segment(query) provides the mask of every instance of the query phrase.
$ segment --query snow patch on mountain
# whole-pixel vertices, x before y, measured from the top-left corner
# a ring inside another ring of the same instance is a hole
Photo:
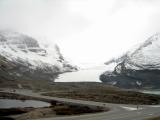
[[[160,69],[160,34],[156,33],[158,34],[156,34],[152,36],[141,45],[135,50],[134,51],[130,51],[128,54],[128,58],[126,60],[126,64],[125,66],[129,69],[134,69],[138,70],[145,69]]]
[[[41,63],[47,63],[48,65],[52,65],[54,64],[61,65],[56,61],[59,60],[59,55],[58,55],[56,50],[54,49],[44,49],[40,48],[38,42],[34,40],[34,39],[24,35],[16,33],[7,33],[1,32],[3,33],[0,33],[1,38],[0,39],[0,54],[8,59],[12,61],[17,61],[15,60],[20,59],[29,62],[31,65],[36,66],[41,66]]]
[[[159,82],[160,76],[160,34],[158,33],[152,36],[143,43],[137,47],[129,51],[124,55],[121,57],[117,59],[114,59],[106,63],[109,65],[111,63],[117,63],[117,64],[113,71],[107,71],[101,75],[100,76],[101,81],[102,81],[109,84],[115,85],[121,87],[129,88],[133,87],[140,88],[144,87],[149,88],[159,88],[160,80]],[[112,84],[115,83],[117,84]]]
[[[76,67],[71,65],[64,59],[62,54],[61,54],[59,49],[57,45],[55,43],[54,47],[51,48],[51,47],[44,48],[39,45],[38,41],[33,38],[26,35],[15,32],[5,31],[0,31],[0,56],[6,59],[3,61],[6,61],[10,63],[12,62],[16,67],[14,68],[13,66],[13,69],[18,69],[13,73],[17,73],[16,76],[22,76],[22,74],[31,73],[31,72],[37,74],[37,78],[38,76],[38,74],[42,74],[45,73],[45,76],[49,76],[52,77],[51,73],[52,74],[59,72],[73,71],[77,69]],[[45,78],[44,75],[43,78]]]

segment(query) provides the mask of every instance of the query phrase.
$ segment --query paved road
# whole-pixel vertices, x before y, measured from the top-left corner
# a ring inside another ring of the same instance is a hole
[[[22,90],[16,90],[16,93],[29,96],[44,98],[46,99],[59,101],[62,102],[74,104],[89,105],[104,107],[109,107],[111,110],[108,112],[97,113],[91,114],[82,115],[63,117],[59,117],[49,118],[37,119],[40,120],[143,120],[149,118],[160,116],[160,105],[155,106],[151,105],[141,105],[137,111],[136,107],[138,107],[134,105],[116,104],[107,103],[97,102],[89,101],[77,100],[62,98],[53,97],[43,96],[37,93],[34,93],[30,91]],[[10,92],[10,91],[5,90],[5,91]]]

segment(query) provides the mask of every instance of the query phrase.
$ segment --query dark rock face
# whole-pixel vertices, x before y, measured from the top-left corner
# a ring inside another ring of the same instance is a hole
[[[159,89],[160,87],[160,70],[127,70],[123,71],[123,73],[117,73],[116,71],[112,72],[107,72],[101,75],[100,76],[100,80],[103,82],[108,84],[117,86],[123,88],[150,88]]]
[[[129,53],[127,53],[125,59],[119,63],[117,65],[112,72],[106,72],[101,75],[100,76],[100,80],[105,83],[108,84],[124,88],[142,88],[159,89],[160,87],[160,60],[159,58],[160,54],[160,50],[159,46],[160,42],[160,34],[155,34],[157,35],[152,36],[135,50]]]

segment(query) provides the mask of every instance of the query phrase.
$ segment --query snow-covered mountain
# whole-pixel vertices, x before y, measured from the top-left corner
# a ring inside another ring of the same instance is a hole
[[[73,66],[68,63],[63,57],[57,45],[53,45],[55,46],[51,48],[47,48],[41,47],[41,46],[38,42],[38,41],[33,38],[26,35],[15,32],[3,31],[1,31],[0,34],[0,79],[8,79],[6,78],[13,79],[41,79],[54,80],[55,74],[64,72],[69,71],[73,71],[77,68]]]
[[[109,84],[121,87],[129,88],[134,87],[142,88],[146,87],[153,88],[160,88],[160,34],[156,34],[152,36],[142,44],[138,47],[126,53],[125,57],[123,57],[122,61],[119,63],[117,65],[114,69],[114,71],[110,72],[108,71],[104,73],[100,76],[101,81]]]

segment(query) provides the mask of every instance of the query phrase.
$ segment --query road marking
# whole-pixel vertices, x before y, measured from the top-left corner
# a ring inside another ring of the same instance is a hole
[[[142,110],[142,108],[138,108],[137,110],[137,107],[131,107],[123,106],[119,106],[122,108],[129,111]]]

